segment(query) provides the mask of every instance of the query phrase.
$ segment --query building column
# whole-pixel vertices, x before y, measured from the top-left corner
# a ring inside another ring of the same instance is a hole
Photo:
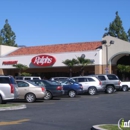
[[[3,69],[0,69],[0,74],[3,75],[4,75]]]
[[[95,65],[95,74],[102,74],[102,65]]]

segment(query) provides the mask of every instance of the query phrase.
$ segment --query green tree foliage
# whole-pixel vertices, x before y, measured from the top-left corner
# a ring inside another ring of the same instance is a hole
[[[20,76],[31,76],[31,74],[29,73],[24,72],[20,74],[22,75]]]
[[[21,72],[24,70],[28,69],[29,68],[25,65],[21,64],[15,64],[12,66],[18,69],[18,75],[21,76]]]
[[[117,66],[117,70],[122,73],[122,77],[124,81],[126,77],[126,76],[127,75],[125,74],[130,72],[130,65],[124,65],[118,64]]]
[[[128,33],[127,37],[128,35],[128,40],[130,43],[130,28],[127,33]]]
[[[0,35],[0,46],[2,43],[2,37]]]
[[[84,74],[84,69],[88,64],[92,64],[93,62],[89,59],[85,59],[85,57],[80,56],[82,57],[77,57],[77,61],[79,66],[81,66],[80,73],[81,76],[85,75]]]
[[[124,65],[118,64],[117,67],[118,70],[123,73],[124,72],[130,72],[130,66],[128,65]]]
[[[119,15],[118,16],[118,12],[116,12],[116,16],[113,22],[110,23],[109,28],[105,28],[106,33],[103,35],[103,37],[109,35],[115,37],[116,37],[123,40],[128,41],[128,37],[127,34],[124,29],[122,23],[122,21]]]
[[[66,61],[61,62],[69,67],[70,77],[72,77],[72,69],[74,66],[74,65],[78,64],[77,60],[73,58],[72,60],[68,59],[64,60]]]
[[[3,28],[2,30],[1,28],[0,35],[0,42],[3,42],[0,44],[4,45],[13,46],[17,46],[17,44],[15,42],[16,36],[14,32],[12,30],[10,25],[9,24],[7,19],[5,20],[5,24]]]

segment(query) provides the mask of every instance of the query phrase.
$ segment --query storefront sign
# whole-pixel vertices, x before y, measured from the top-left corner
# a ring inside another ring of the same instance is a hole
[[[33,57],[31,61],[33,65],[34,64],[36,66],[52,66],[56,61],[56,60],[53,56],[47,55],[39,55],[34,57]]]
[[[18,61],[3,61],[2,65],[3,64],[6,65],[10,65],[17,64]]]

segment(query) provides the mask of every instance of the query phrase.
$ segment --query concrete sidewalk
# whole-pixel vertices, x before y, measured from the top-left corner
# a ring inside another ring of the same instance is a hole
[[[0,111],[15,110],[18,110],[27,108],[25,104],[21,104],[19,105],[6,107],[0,107]]]

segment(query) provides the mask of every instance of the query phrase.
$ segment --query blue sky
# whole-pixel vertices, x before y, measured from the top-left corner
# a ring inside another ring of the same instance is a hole
[[[130,15],[129,17],[130,9],[130,0],[1,0],[0,5],[1,5],[0,10],[0,29],[2,29],[5,23],[5,19],[8,19],[9,23],[16,35],[16,42],[18,45],[35,46],[54,44],[70,43],[77,42],[85,42],[100,41],[105,31],[104,32],[105,27],[109,27],[110,22],[114,21],[115,16],[115,12],[118,11],[120,17],[123,23],[123,26],[126,32],[127,32],[130,27]]]

